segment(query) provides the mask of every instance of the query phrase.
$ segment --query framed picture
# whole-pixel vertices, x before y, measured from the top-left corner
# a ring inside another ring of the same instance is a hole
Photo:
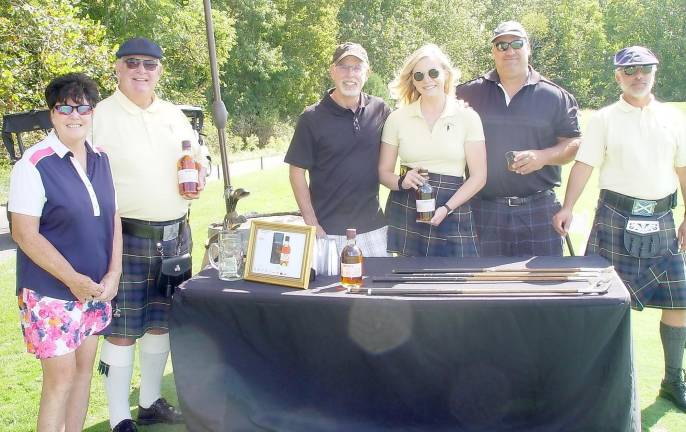
[[[315,236],[315,226],[286,224],[252,220],[251,223],[244,279],[261,282],[307,289],[309,282],[311,259]]]

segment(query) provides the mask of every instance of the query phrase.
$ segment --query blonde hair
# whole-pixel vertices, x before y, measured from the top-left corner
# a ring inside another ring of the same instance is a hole
[[[454,95],[456,86],[460,76],[459,70],[453,66],[448,56],[435,44],[427,44],[414,51],[405,61],[402,68],[391,83],[388,86],[392,98],[396,100],[398,106],[408,105],[417,100],[420,95],[413,83],[413,70],[417,63],[424,58],[431,58],[438,61],[445,74],[444,87],[444,91],[446,95]]]

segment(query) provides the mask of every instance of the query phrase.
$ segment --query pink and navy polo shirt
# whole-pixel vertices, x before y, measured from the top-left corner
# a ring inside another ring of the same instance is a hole
[[[11,176],[8,210],[13,213],[39,217],[39,231],[62,255],[76,271],[87,276],[98,284],[108,270],[112,251],[116,198],[109,160],[106,154],[86,143],[87,155],[87,168],[85,172],[67,147],[51,132],[44,140],[28,149],[14,167]],[[27,288],[46,296],[66,300],[76,300],[67,286],[32,261],[22,250],[17,249],[17,289]]]

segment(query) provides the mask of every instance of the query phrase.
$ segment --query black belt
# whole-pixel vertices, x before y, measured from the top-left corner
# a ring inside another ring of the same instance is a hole
[[[640,216],[651,216],[657,213],[664,213],[676,207],[676,191],[664,198],[656,200],[647,200],[630,197],[610,190],[603,189],[600,193],[600,200],[611,207],[628,214]]]
[[[552,189],[548,189],[546,190],[537,192],[533,194],[526,196],[521,197],[517,196],[505,197],[481,197],[482,200],[487,201],[494,202],[507,205],[511,207],[521,206],[541,198],[551,195],[556,195]]]
[[[131,235],[136,237],[150,239],[156,242],[164,240],[172,240],[182,233],[184,226],[187,222],[185,217],[175,220],[161,222],[151,222],[125,218],[121,218],[122,224],[122,231],[124,234]],[[169,227],[178,224],[178,231],[171,230],[177,234],[169,238],[164,238],[165,227],[167,227],[168,232],[170,232]],[[151,225],[153,223],[156,225]]]

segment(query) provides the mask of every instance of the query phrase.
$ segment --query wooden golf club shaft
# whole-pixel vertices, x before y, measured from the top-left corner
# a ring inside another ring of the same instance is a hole
[[[481,277],[485,278],[508,277],[537,277],[541,278],[556,277],[565,277],[569,276],[580,277],[596,277],[604,275],[606,273],[598,272],[589,272],[585,271],[579,272],[548,272],[544,273],[532,272],[516,272],[458,272],[436,273],[418,273],[404,274],[396,273],[386,276],[405,277]]]
[[[372,282],[376,283],[381,282],[402,283],[423,282],[427,283],[440,282],[452,282],[456,283],[477,282],[558,282],[581,281],[587,281],[597,279],[597,276],[590,277],[578,276],[540,276],[522,275],[500,276],[494,276],[490,277],[484,276],[475,277],[469,276],[431,275],[432,276],[394,275],[373,277]]]
[[[412,294],[435,295],[439,294],[468,295],[491,295],[514,294],[530,294],[534,295],[547,294],[579,294],[602,293],[608,290],[601,288],[585,289],[558,287],[551,287],[545,290],[515,287],[483,288],[466,287],[462,288],[424,287],[413,287],[387,288],[371,287],[369,288],[361,288],[357,291],[351,291],[365,293],[368,295],[393,295]]]
[[[495,268],[487,268],[426,268],[394,269],[391,273],[400,274],[429,273],[499,273],[506,272],[529,273],[563,273],[586,272],[610,272],[614,267],[596,268],[589,267],[567,268],[535,268],[517,269]]]

